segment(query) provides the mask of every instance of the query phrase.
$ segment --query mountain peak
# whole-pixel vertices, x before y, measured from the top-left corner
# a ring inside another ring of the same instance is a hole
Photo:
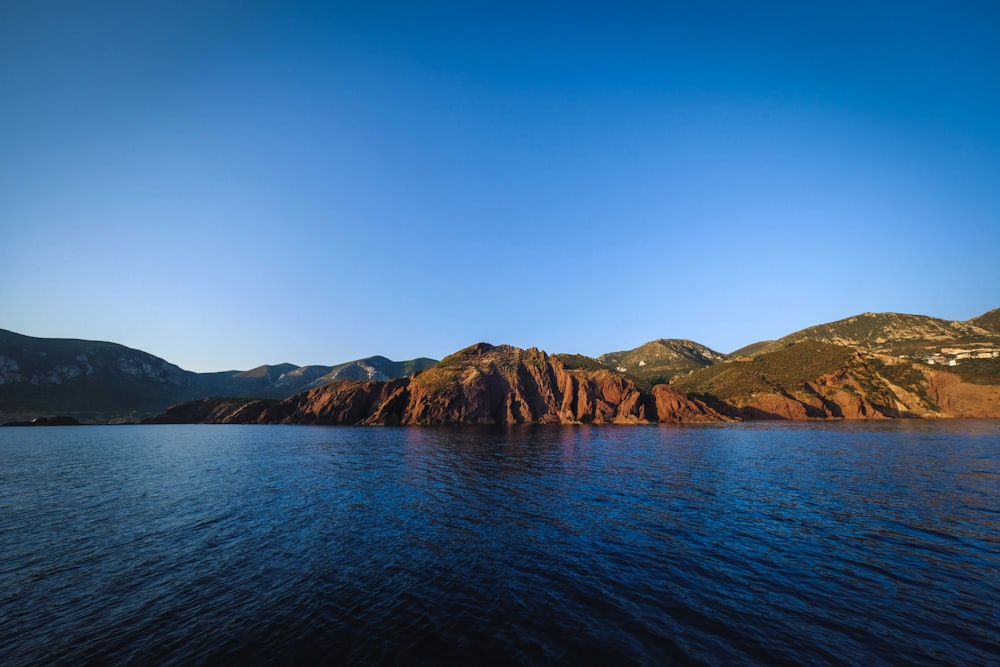
[[[724,360],[727,356],[689,339],[675,339],[661,338],[646,343],[634,349],[604,354],[598,357],[597,361],[607,367],[651,383],[668,381],[671,377],[714,364]]]

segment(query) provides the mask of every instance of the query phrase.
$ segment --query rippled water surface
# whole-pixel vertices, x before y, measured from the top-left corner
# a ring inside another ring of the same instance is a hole
[[[411,663],[443,664],[1000,664],[1000,422],[909,422],[881,424],[751,424],[687,427],[558,427],[502,430],[211,426],[0,428],[0,664]]]

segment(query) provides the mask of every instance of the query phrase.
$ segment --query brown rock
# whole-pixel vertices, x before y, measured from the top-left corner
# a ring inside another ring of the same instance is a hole
[[[941,371],[929,371],[925,373],[928,380],[928,396],[940,409],[943,416],[958,418],[1000,418],[1000,386],[992,385],[976,384],[964,381],[957,374]]]
[[[701,401],[691,398],[669,386],[660,384],[652,387],[652,396],[654,403],[656,421],[671,423],[720,421],[721,415]]]
[[[260,412],[259,421],[268,423],[432,425],[436,424],[605,423],[630,423],[701,421],[720,421],[726,418],[699,401],[695,401],[664,385],[654,389],[652,397],[641,392],[633,381],[605,370],[593,372],[566,369],[562,362],[535,348],[524,350],[506,346],[478,344],[450,356],[432,368],[408,378],[385,382],[344,380],[298,394]]]
[[[409,380],[405,378],[382,382],[376,381],[342,380],[295,395],[264,411],[258,421],[266,423],[317,424],[399,424],[398,417],[390,409],[399,405]]]
[[[275,401],[253,399],[209,397],[170,406],[163,414],[142,421],[148,424],[176,424],[199,423],[215,424],[230,423],[256,423],[269,408],[275,405]]]

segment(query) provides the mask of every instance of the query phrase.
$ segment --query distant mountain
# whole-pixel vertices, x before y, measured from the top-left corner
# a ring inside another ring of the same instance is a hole
[[[725,360],[727,356],[698,343],[685,339],[659,339],[644,344],[632,350],[608,353],[597,357],[597,361],[606,367],[629,375],[649,385],[668,382],[672,377],[708,366]]]
[[[226,371],[196,374],[196,383],[200,394],[205,395],[240,397],[245,396],[283,398],[303,389],[330,370],[330,366],[310,366],[300,367],[286,363],[275,365],[263,365],[247,371]]]
[[[395,378],[431,366],[435,361],[423,358],[397,363],[383,357],[371,357],[334,366],[263,365],[250,370],[197,373],[185,370],[151,354],[114,343],[73,339],[35,338],[0,329],[0,423],[56,415],[70,415],[84,422],[132,421],[160,413],[171,404],[211,396],[252,397],[282,399],[300,391],[319,386],[343,376],[385,379]]]
[[[151,422],[156,423],[188,423],[192,421],[218,423],[399,424],[417,424],[626,423],[724,421],[723,417],[699,401],[690,399],[662,383],[648,392],[641,391],[632,380],[602,368],[594,371],[567,369],[559,359],[533,348],[526,350],[504,345],[498,346],[479,343],[447,357],[433,367],[409,377],[386,381],[343,380],[295,395],[273,406],[258,401],[230,402],[213,399],[175,406]]]
[[[196,375],[151,354],[113,343],[68,339],[48,339],[25,336],[0,329],[0,422],[56,415],[71,415],[83,421],[101,420],[105,416],[128,419],[159,410],[174,402],[191,399],[199,395]]]
[[[396,362],[381,356],[374,356],[331,366],[312,365],[299,367],[291,364],[265,365],[246,371],[230,371],[196,374],[199,387],[203,396],[216,396],[274,398],[284,398],[298,392],[325,385],[340,379],[387,380],[406,376],[434,365],[436,360],[425,358]]]
[[[568,369],[592,371],[606,369],[622,374],[634,380],[640,388],[648,389],[657,384],[667,383],[673,377],[724,361],[728,356],[691,340],[683,339],[658,339],[644,344],[634,349],[603,354],[595,358],[583,355],[562,353],[553,356],[559,359]]]
[[[308,384],[304,388],[311,388],[328,384],[334,381],[344,379],[385,381],[396,378],[404,377],[433,366],[438,361],[428,358],[419,358],[407,361],[399,362],[392,361],[382,356],[375,356],[338,365],[331,368],[324,374]]]

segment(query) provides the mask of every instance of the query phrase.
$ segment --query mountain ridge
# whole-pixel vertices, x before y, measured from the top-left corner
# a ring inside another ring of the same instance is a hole
[[[201,373],[185,370],[153,354],[115,343],[71,338],[38,338],[0,328],[0,423],[64,414],[85,422],[134,421],[159,413],[172,404],[212,396],[283,398],[307,389],[338,379],[339,375],[363,374],[388,378],[428,367],[435,360],[423,358],[397,362],[378,356],[327,366],[296,366],[292,364],[261,365],[245,371],[236,370]]]
[[[866,351],[889,353],[929,349],[940,343],[987,341],[998,336],[993,331],[970,323],[978,318],[966,321],[952,321],[929,316],[886,312],[880,313],[867,312],[831,322],[808,327],[775,340],[756,351],[757,354],[775,351],[789,344],[803,340],[810,340],[865,349]]]
[[[509,346],[477,343],[442,359],[438,364],[408,377],[385,381],[342,380],[292,396],[275,405],[266,406],[254,401],[227,403],[222,400],[175,406],[149,423],[184,423],[193,418],[209,423],[263,423],[344,425],[545,424],[589,423],[598,424],[624,424],[728,421],[725,416],[661,383],[648,393],[641,391],[632,380],[605,369],[591,371],[567,369],[559,358],[534,348],[522,349]]]
[[[1000,308],[962,322],[900,313],[865,313],[794,332],[777,340],[754,343],[727,355],[687,339],[660,338],[631,349],[590,357],[478,343],[436,362],[425,357],[397,363],[379,355],[332,366],[263,365],[244,371],[192,373],[151,354],[113,343],[75,339],[38,339],[0,329],[0,422],[64,414],[89,422],[134,420],[161,413],[170,405],[228,395],[231,408],[264,398],[255,408],[257,418],[290,398],[335,385],[337,389],[312,394],[310,401],[324,401],[329,410],[347,409],[361,421],[346,417],[329,423],[472,423],[575,422],[658,421],[657,400],[674,401],[671,409],[697,420],[708,414],[691,408],[690,399],[729,419],[780,418],[1000,417]],[[561,405],[562,396],[584,390],[587,409]],[[593,407],[598,396],[605,406],[617,406],[626,393],[632,403],[621,410]],[[517,399],[501,412],[494,402]],[[489,397],[489,410],[476,402]]]

